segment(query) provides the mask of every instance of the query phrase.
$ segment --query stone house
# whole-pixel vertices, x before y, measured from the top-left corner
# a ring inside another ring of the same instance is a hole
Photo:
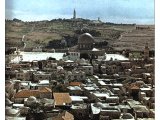
[[[114,95],[114,94],[111,93],[111,91],[108,91],[104,92],[99,92],[89,93],[91,94],[91,98],[95,100],[96,102],[109,103],[119,103],[119,97]]]
[[[69,92],[70,95],[73,95],[82,96],[84,91],[78,86],[68,86],[67,88]]]
[[[93,66],[82,66],[82,70],[87,74],[85,75],[93,75]]]
[[[132,110],[134,117],[135,115],[135,119],[140,118],[148,118],[149,117],[149,113],[150,113],[148,108],[140,103],[139,101],[131,100],[133,99],[129,99],[128,98],[127,103],[131,108],[133,111]]]
[[[68,52],[67,54],[63,56],[63,60],[66,60],[64,61],[69,60],[75,61],[80,59],[80,53],[78,52]]]
[[[86,103],[87,100],[88,102],[88,97],[84,96],[70,96],[72,101],[72,106],[74,103],[74,105]]]
[[[123,69],[130,69],[131,67],[131,62],[121,62],[121,65]]]
[[[99,102],[97,103],[91,103],[91,116],[92,120],[98,120],[96,119],[102,120],[100,119],[104,120],[117,119],[119,119],[120,115],[121,115],[121,111],[118,106],[111,106],[108,104]]]
[[[40,72],[40,71],[36,73],[33,73],[33,79],[36,83],[37,82],[40,80],[51,80],[51,73]]]
[[[70,81],[81,82],[81,81],[86,79],[86,75],[85,72],[84,72],[80,70],[81,71],[77,71],[75,70],[74,72],[74,69],[71,73],[71,71],[66,72],[65,77],[65,79],[68,79]]]
[[[142,102],[144,103],[142,104],[148,107],[148,108],[153,109],[155,108],[155,98],[153,97],[143,97]]]
[[[23,71],[18,71],[16,74],[16,79],[25,81],[33,79],[32,78],[32,74],[28,74],[30,73],[26,70],[21,70]]]
[[[76,120],[88,120],[89,118],[89,109],[87,104],[74,104],[73,106],[72,104],[71,111],[71,112],[74,116]]]

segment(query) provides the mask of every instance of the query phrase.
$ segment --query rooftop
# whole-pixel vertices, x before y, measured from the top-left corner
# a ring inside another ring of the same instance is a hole
[[[84,99],[88,99],[88,97],[84,96],[70,96],[72,101],[83,101]]]
[[[5,120],[26,120],[26,117],[15,117],[5,116]]]
[[[74,109],[87,109],[87,104],[74,104],[74,106],[73,104],[71,108]]]
[[[70,96],[69,93],[53,93],[54,99],[55,101],[55,105],[65,105],[71,103],[72,101]]]
[[[27,98],[31,96],[38,97],[40,95],[39,90],[22,90],[18,92],[14,95],[14,98]]]
[[[68,86],[67,88],[70,90],[74,90],[72,91],[77,90],[82,91],[82,89],[80,87],[76,86]]]
[[[70,82],[69,85],[72,86],[79,86],[83,83],[79,82]]]

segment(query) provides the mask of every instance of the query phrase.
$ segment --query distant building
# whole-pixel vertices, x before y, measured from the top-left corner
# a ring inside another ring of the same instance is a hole
[[[42,48],[39,46],[40,47],[33,48],[32,51],[35,52],[42,52]]]
[[[69,52],[63,55],[63,60],[70,60],[75,61],[80,59],[80,53],[78,52]]]
[[[74,8],[73,15],[73,19],[76,19],[76,10]]]
[[[83,33],[85,34],[80,35],[78,39],[78,49],[81,50],[92,50],[93,49],[94,39],[91,34],[87,33]]]
[[[79,51],[81,55],[86,54],[87,54],[89,58],[95,58],[95,55],[97,59],[98,57],[99,56],[103,56],[105,52],[104,50],[101,50],[94,48],[96,46],[100,48],[102,48],[103,44],[104,46],[108,45],[106,43],[106,41],[98,40],[96,41],[91,34],[87,33],[83,33],[85,34],[80,35],[78,39],[78,51]],[[98,53],[98,56],[97,55]]]

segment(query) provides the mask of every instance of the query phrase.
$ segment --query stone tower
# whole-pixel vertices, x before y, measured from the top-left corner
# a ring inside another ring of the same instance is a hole
[[[75,8],[73,14],[73,19],[76,19],[76,13]]]
[[[144,55],[144,59],[147,59],[148,61],[149,57],[149,50],[148,43],[145,44]]]

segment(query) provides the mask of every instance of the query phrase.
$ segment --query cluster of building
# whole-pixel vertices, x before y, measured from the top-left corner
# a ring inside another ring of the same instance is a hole
[[[123,120],[154,120],[155,110],[154,68],[154,58],[149,58],[149,49],[147,45],[145,46],[144,53],[144,57],[141,59],[135,59],[131,57],[127,60],[120,60],[116,59],[106,60],[104,54],[104,50],[100,49],[94,48],[94,40],[92,36],[85,32],[80,38],[77,48],[66,53],[61,60],[54,60],[26,61],[22,61],[18,63],[6,63],[5,73],[6,75],[5,85],[6,119],[27,120],[33,119],[38,120],[44,119],[49,120]],[[85,53],[90,57],[86,59],[79,57]]]

